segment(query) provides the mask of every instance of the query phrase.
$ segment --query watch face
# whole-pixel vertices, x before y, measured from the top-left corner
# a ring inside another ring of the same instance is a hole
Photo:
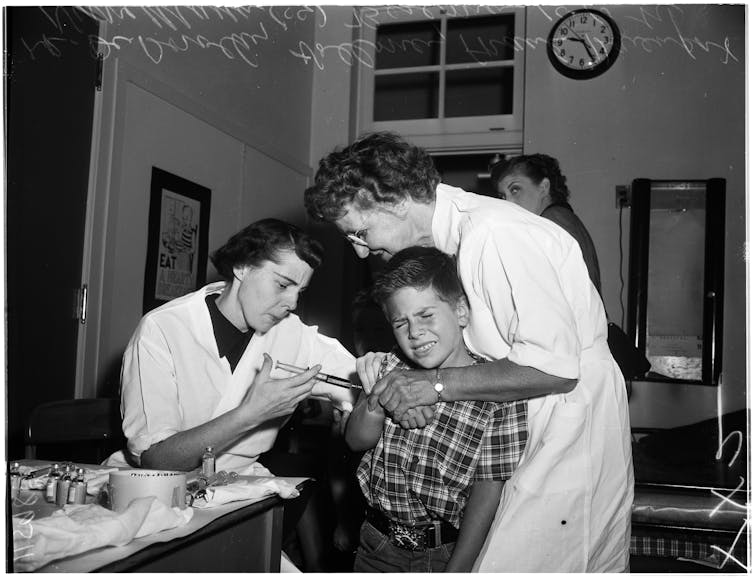
[[[616,59],[620,50],[620,34],[616,24],[607,15],[592,9],[581,9],[569,13],[559,20],[553,28],[548,39],[547,50],[551,62],[556,69],[570,78],[583,79],[595,77],[608,69]]]

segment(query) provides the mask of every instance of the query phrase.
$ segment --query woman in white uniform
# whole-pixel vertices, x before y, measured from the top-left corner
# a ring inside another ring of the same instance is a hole
[[[314,186],[306,191],[305,202],[311,216],[333,222],[349,239],[359,257],[377,254],[388,260],[395,252],[412,245],[434,246],[457,257],[459,273],[471,306],[471,320],[464,337],[471,351],[494,361],[473,366],[432,371],[403,371],[391,373],[374,385],[369,403],[378,403],[405,427],[423,427],[432,416],[431,406],[438,400],[529,400],[529,442],[518,468],[506,484],[492,528],[474,570],[502,572],[596,572],[625,571],[628,566],[633,478],[626,393],[623,378],[606,345],[607,322],[600,297],[590,280],[577,242],[560,227],[509,202],[476,195],[442,184],[429,155],[392,134],[377,133],[362,138],[343,150],[334,152],[321,160]],[[374,376],[377,356],[359,359],[364,371]]]
[[[124,353],[121,377],[123,428],[127,441],[127,457],[120,451],[107,461],[115,465],[134,464],[142,467],[189,471],[199,466],[205,448],[212,445],[217,455],[216,468],[246,474],[270,475],[256,459],[271,448],[280,429],[300,402],[311,396],[329,399],[336,407],[350,412],[353,402],[352,391],[313,380],[319,370],[349,379],[355,368],[354,358],[339,342],[318,333],[316,327],[307,326],[293,313],[299,297],[322,259],[322,246],[295,227],[275,219],[265,219],[252,224],[236,234],[210,257],[224,281],[210,284],[197,291],[171,301],[143,316]],[[312,369],[296,376],[273,367],[276,360]]]

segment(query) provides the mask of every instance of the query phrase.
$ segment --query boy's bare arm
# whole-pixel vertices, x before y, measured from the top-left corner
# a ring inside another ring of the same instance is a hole
[[[445,572],[470,572],[486,538],[497,510],[504,484],[504,481],[484,480],[474,481],[463,515],[458,540]]]
[[[346,427],[345,438],[348,445],[352,451],[364,451],[375,447],[382,433],[385,416],[384,412],[381,406],[377,406],[374,410],[369,410],[367,402],[367,395],[362,392],[351,414]]]

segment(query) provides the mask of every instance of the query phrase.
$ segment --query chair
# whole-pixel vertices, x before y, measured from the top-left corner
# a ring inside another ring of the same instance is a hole
[[[41,404],[33,409],[28,420],[28,426],[25,433],[25,458],[30,459],[38,458],[38,446],[44,446],[49,459],[69,460],[87,463],[99,463],[111,453],[123,446],[125,441],[121,427],[120,400],[116,398],[90,398],[57,401]]]

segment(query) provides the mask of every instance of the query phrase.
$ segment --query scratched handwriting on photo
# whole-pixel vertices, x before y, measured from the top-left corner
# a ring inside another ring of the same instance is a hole
[[[194,50],[216,51],[219,55],[230,60],[239,60],[255,70],[263,65],[261,50],[266,45],[272,45],[277,37],[272,31],[297,32],[296,23],[313,22],[318,29],[328,27],[327,12],[322,6],[247,6],[243,7],[187,6],[102,7],[84,6],[78,11],[68,7],[40,7],[55,31],[37,38],[23,38],[23,45],[33,60],[43,51],[59,58],[65,45],[73,42],[57,33],[71,26],[78,31],[83,14],[112,25],[113,35],[109,37],[89,36],[91,54],[101,53],[104,59],[129,48],[140,50],[152,63],[160,64],[168,53],[184,53]],[[648,53],[670,48],[681,51],[694,61],[704,54],[716,57],[722,64],[739,63],[729,36],[712,39],[701,38],[683,31],[683,18],[697,22],[707,8],[674,5],[624,7],[619,16],[623,30],[621,53],[639,50]],[[342,64],[375,68],[375,55],[382,51],[396,51],[422,53],[438,40],[404,39],[398,44],[385,41],[372,43],[362,39],[340,43],[326,44],[301,40],[289,53],[293,57],[323,70],[330,57]],[[407,18],[437,20],[437,7],[396,5],[383,7],[354,7],[351,22],[342,25],[350,29],[373,29],[392,20],[399,22]],[[462,47],[471,58],[483,64],[511,48],[516,52],[546,46],[546,37],[513,36],[496,39],[468,36],[460,37]],[[449,5],[438,8],[448,19],[500,14],[510,9],[502,6]],[[133,35],[118,34],[118,25],[136,21],[146,22],[156,28],[156,32]],[[226,21],[229,33],[212,38],[193,29],[208,21]],[[567,6],[537,6],[538,11],[550,22],[570,11]],[[610,6],[600,8],[610,15]]]
[[[728,550],[712,545],[711,548],[716,551],[721,553],[724,557],[718,567],[719,570],[730,560],[748,572],[750,568],[746,563],[739,560],[735,557],[733,553],[742,535],[745,542],[749,523],[749,503],[740,504],[730,498],[745,486],[745,479],[740,475],[737,487],[725,495],[712,488],[711,494],[721,499],[719,503],[709,514],[710,518],[718,514],[719,510],[725,505],[731,506],[735,509],[739,509],[747,512],[746,518],[737,533],[733,542]],[[740,455],[744,437],[741,431],[736,430],[729,433],[720,443],[715,458],[717,461],[722,460],[723,450],[729,440],[737,440],[737,445],[733,456],[726,466],[730,469],[738,459]]]

